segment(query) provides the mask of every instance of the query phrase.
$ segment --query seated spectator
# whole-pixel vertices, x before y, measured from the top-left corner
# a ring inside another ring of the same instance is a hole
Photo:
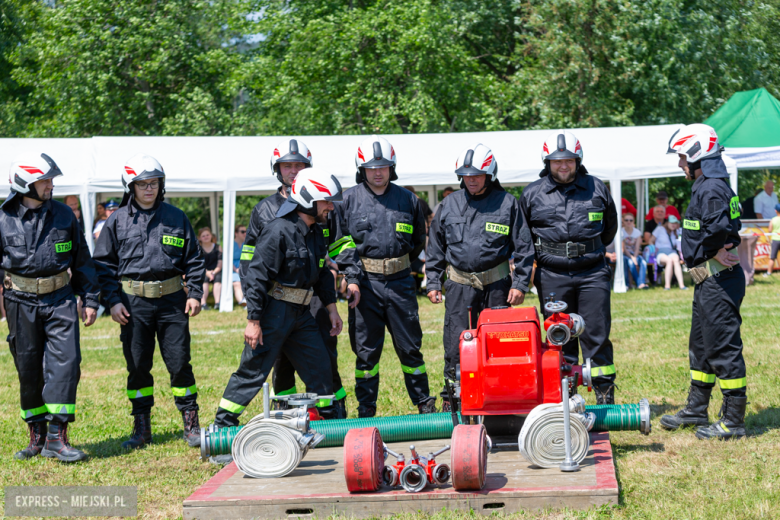
[[[678,211],[675,207],[668,204],[668,194],[663,189],[657,193],[656,198],[656,202],[658,206],[662,206],[665,212],[663,217],[667,218],[670,216],[675,216],[679,222],[681,217]],[[654,218],[652,210],[648,212],[645,218],[645,221],[649,221]]]
[[[621,235],[623,239],[623,243],[624,263],[626,275],[626,285],[629,286],[628,274],[630,273],[633,278],[638,289],[644,289],[648,288],[646,281],[647,264],[640,252],[641,248],[641,233],[635,226],[635,217],[630,213],[624,213],[622,218],[623,226],[621,229]]]
[[[198,239],[204,256],[205,264],[205,277],[203,285],[203,295],[201,301],[202,310],[208,310],[207,300],[210,288],[212,288],[214,303],[214,309],[218,311],[222,285],[220,279],[222,268],[222,257],[221,248],[217,245],[215,237],[209,227],[203,227],[198,232]]]
[[[675,216],[670,216],[664,224],[655,228],[652,234],[653,244],[655,245],[658,265],[664,266],[665,276],[664,290],[669,290],[671,285],[672,275],[676,276],[680,289],[683,290],[687,289],[683,281],[680,257],[677,251],[680,240],[678,232],[679,228],[679,221]]]
[[[241,251],[246,238],[247,228],[243,225],[235,225],[233,256],[233,277],[232,275],[234,297],[241,307],[246,307],[246,300],[243,294],[240,281],[241,280],[239,271]]]
[[[85,227],[83,217],[81,211],[78,197],[74,195],[69,195],[64,198],[64,203],[70,207],[74,214],[77,220],[79,226],[83,234],[85,231]]]
[[[652,219],[646,222],[643,238],[644,246],[653,243],[652,234],[656,227],[660,226],[666,221],[665,208],[659,205],[651,209],[653,215]]]

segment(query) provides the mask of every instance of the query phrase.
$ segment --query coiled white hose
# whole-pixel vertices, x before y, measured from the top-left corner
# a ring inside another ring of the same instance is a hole
[[[232,445],[232,454],[237,466],[245,475],[255,478],[278,478],[289,474],[298,466],[308,450],[308,441],[300,431],[287,426],[289,420],[279,421],[258,416],[248,423],[236,436]],[[300,442],[303,438],[305,446]]]
[[[558,467],[565,459],[565,451],[563,409],[561,404],[550,403],[536,406],[527,417],[518,438],[519,451],[530,463],[543,468],[549,468]],[[569,402],[570,412],[570,428],[573,460],[579,463],[586,457],[589,447],[589,438],[588,431],[595,421],[595,415],[591,413],[584,413],[584,400],[579,396],[575,395]]]

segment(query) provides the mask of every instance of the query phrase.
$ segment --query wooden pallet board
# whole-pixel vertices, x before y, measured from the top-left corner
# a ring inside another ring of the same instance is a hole
[[[472,509],[486,515],[496,512],[512,513],[523,509],[562,508],[584,509],[605,504],[618,504],[618,486],[608,433],[592,433],[591,448],[578,473],[564,473],[556,469],[533,468],[517,451],[495,451],[489,455],[487,485],[481,492],[457,492],[449,484],[427,489],[420,493],[408,493],[401,489],[383,489],[376,493],[350,494],[346,488],[343,469],[343,447],[311,450],[298,468],[287,477],[276,479],[255,479],[244,476],[233,463],[227,466],[183,502],[183,516],[185,520],[256,518],[270,519],[323,518],[335,514],[361,518],[422,511],[432,513],[443,509],[466,510]],[[421,455],[436,450],[447,444],[446,440],[414,442]],[[410,443],[392,443],[389,447],[408,456]],[[437,460],[449,462],[449,455],[445,454]]]

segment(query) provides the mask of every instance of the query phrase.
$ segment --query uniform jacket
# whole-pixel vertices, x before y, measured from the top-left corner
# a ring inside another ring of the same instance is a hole
[[[418,197],[409,191],[390,182],[384,194],[378,196],[363,182],[347,190],[344,194],[343,204],[336,204],[336,211],[330,215],[336,231],[335,247],[355,247],[359,256],[375,259],[398,258],[408,254],[411,261],[415,260],[425,247],[426,221]],[[408,269],[386,277],[382,274],[366,273],[372,278],[395,279],[410,275]],[[331,256],[334,249],[331,245]]]
[[[205,272],[203,255],[193,228],[183,211],[165,202],[158,202],[152,210],[141,210],[132,202],[116,210],[107,220],[98,239],[94,256],[98,270],[103,299],[107,309],[120,302],[121,278],[125,277],[138,281],[161,281],[184,274],[188,290],[188,298],[200,300]]]
[[[618,227],[618,217],[615,204],[605,184],[599,179],[580,171],[573,182],[567,185],[560,185],[549,174],[528,185],[523,191],[520,202],[520,207],[530,228],[534,243],[539,239],[545,242],[561,243],[572,242],[584,242],[600,236],[602,244],[601,249],[576,258],[567,258],[537,251],[536,255],[537,265],[561,271],[578,271],[588,269],[603,260],[606,246],[614,240]]]
[[[427,291],[441,290],[441,277],[449,263],[460,270],[474,273],[488,270],[514,257],[515,274],[511,288],[527,292],[533,265],[533,251],[530,234],[516,198],[499,187],[490,186],[487,193],[474,197],[465,189],[454,192],[443,200],[434,217],[429,234],[429,243],[426,254]]]
[[[686,211],[682,227],[682,251],[687,267],[694,267],[715,256],[719,250],[729,244],[733,245],[730,251],[735,252],[741,241],[739,234],[741,226],[739,200],[730,187],[727,178],[711,178],[701,175],[693,184],[691,201]]]
[[[39,209],[31,210],[21,204],[22,195],[13,193],[0,207],[1,266],[6,272],[30,278],[47,277],[71,269],[71,284],[51,293],[38,295],[5,289],[4,296],[10,300],[36,305],[53,305],[75,294],[79,295],[88,307],[97,308],[100,291],[96,271],[82,232],[72,210],[66,205],[53,200],[45,201]]]
[[[269,297],[268,292],[275,281],[286,287],[292,287],[306,290],[313,289],[325,306],[336,302],[335,281],[331,272],[325,263],[328,250],[321,228],[315,224],[310,227],[294,212],[283,217],[277,218],[266,224],[256,242],[256,249],[246,273],[246,293],[248,320],[259,320],[267,306]]]

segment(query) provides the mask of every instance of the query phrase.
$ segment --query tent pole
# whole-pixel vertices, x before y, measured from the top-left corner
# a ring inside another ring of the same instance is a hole
[[[436,185],[434,185],[428,188],[428,200],[431,211],[435,207],[438,202],[437,197],[438,190]]]
[[[85,236],[90,253],[93,254],[95,245],[92,233],[92,229],[94,225],[94,215],[96,207],[96,194],[88,192],[88,188],[83,190],[79,197],[84,225]]]
[[[233,229],[235,220],[235,213],[236,191],[225,191],[223,194],[223,248],[222,293],[220,299],[220,312],[233,312],[233,259],[234,237]]]
[[[614,241],[616,256],[616,261],[614,279],[614,293],[623,293],[627,292],[625,281],[622,245],[622,216],[618,214],[618,227]],[[622,188],[620,178],[614,178],[610,183],[610,188],[612,193],[612,197],[616,205],[622,200]]]
[[[220,235],[218,219],[217,196],[217,192],[212,192],[209,196],[210,223],[210,228],[212,229],[216,239],[218,243],[220,239]]]
[[[645,207],[644,186],[644,180],[634,180],[637,199],[637,214],[635,222],[636,227],[642,232],[644,232],[644,217],[647,212],[647,208]]]
[[[646,210],[647,213],[650,209],[649,198],[649,179],[644,179],[644,198]],[[643,223],[644,221],[644,214],[643,216]]]

